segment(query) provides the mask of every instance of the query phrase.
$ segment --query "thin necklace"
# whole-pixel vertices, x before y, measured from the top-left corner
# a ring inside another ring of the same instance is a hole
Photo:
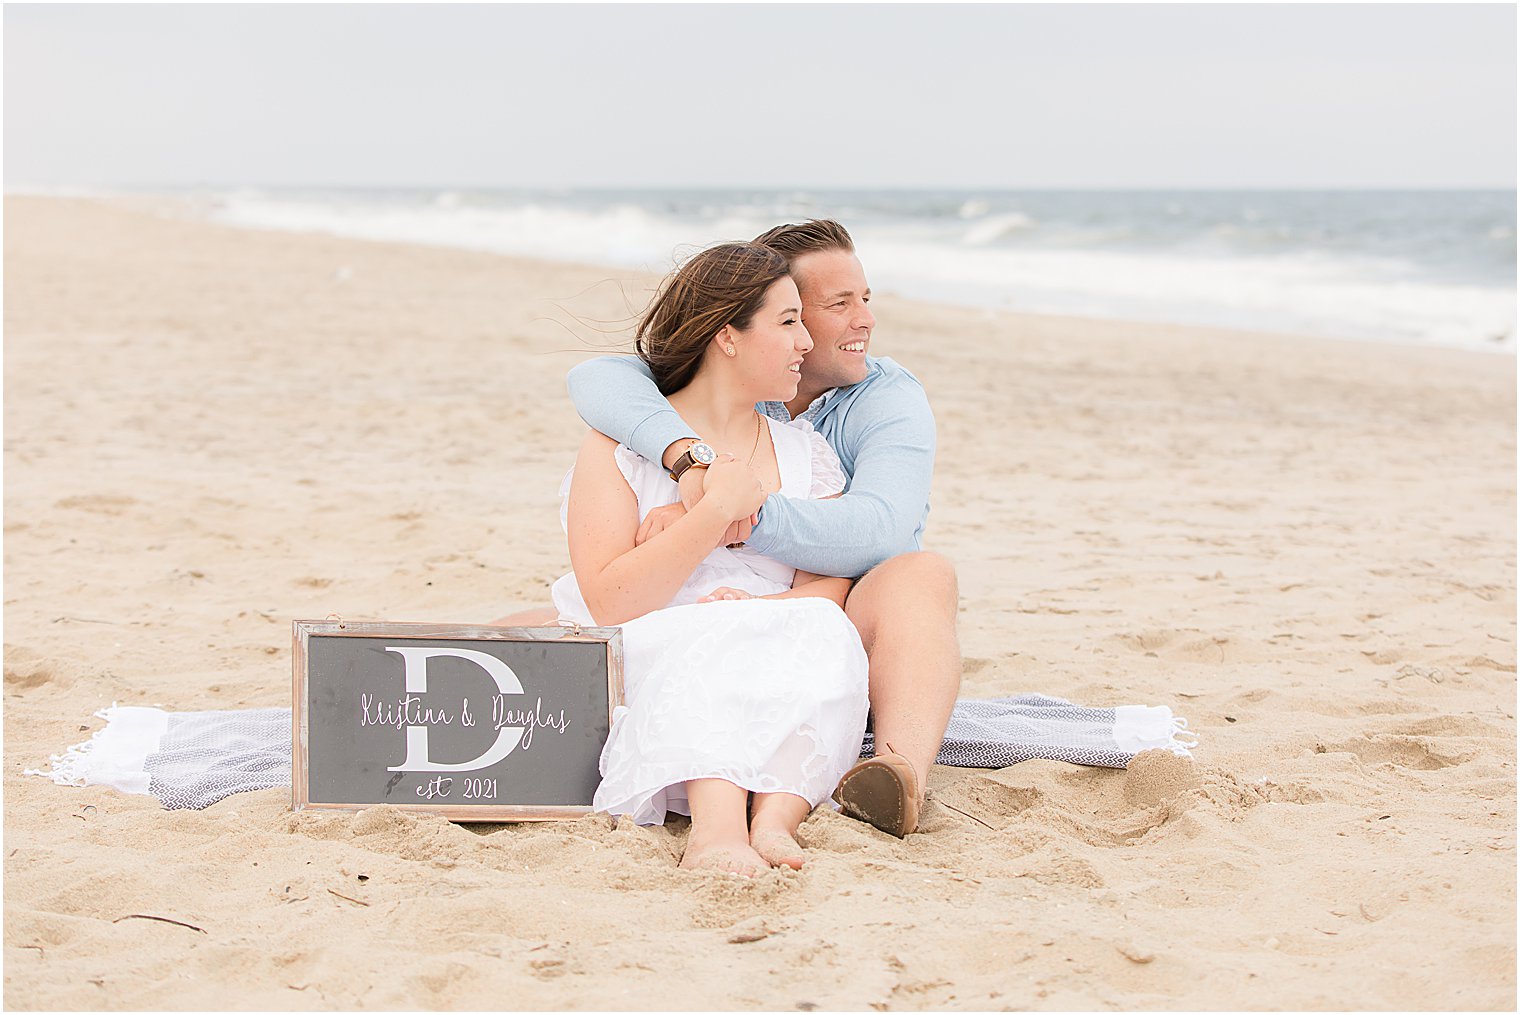
[[[747,465],[753,465],[754,458],[758,450],[758,446],[761,434],[762,426],[761,415],[757,412],[755,413],[756,423],[756,430],[754,442],[751,453],[747,461]]]

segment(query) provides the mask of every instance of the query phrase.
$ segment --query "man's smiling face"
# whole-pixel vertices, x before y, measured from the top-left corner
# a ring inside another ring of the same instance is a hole
[[[791,273],[799,289],[803,306],[802,319],[815,345],[804,359],[798,397],[810,401],[829,389],[858,383],[867,376],[866,357],[875,320],[868,306],[871,294],[859,259],[851,252],[835,249],[804,254],[792,259]]]

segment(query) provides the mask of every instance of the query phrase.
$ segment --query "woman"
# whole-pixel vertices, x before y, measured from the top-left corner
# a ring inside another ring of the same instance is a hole
[[[858,756],[867,710],[866,656],[841,607],[850,581],[803,573],[742,548],[720,545],[731,523],[756,513],[768,494],[817,498],[840,493],[845,481],[833,450],[805,424],[783,425],[755,411],[758,401],[786,401],[796,394],[802,357],[813,345],[801,320],[799,295],[780,254],[756,244],[725,244],[700,253],[670,278],[638,327],[636,347],[671,404],[717,454],[704,474],[704,496],[693,509],[640,546],[634,541],[641,520],[651,509],[677,501],[678,488],[665,469],[594,431],[584,441],[569,483],[565,515],[573,572],[555,584],[554,599],[562,620],[624,627],[626,706],[618,710],[603,755],[595,808],[650,824],[661,823],[668,809],[692,815],[692,830],[681,866],[756,875],[773,865],[799,868],[804,860],[794,834],[804,816],[828,795]]]

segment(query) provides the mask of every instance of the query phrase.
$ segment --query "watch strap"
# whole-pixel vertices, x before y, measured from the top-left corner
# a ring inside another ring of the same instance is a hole
[[[676,460],[669,473],[672,480],[678,482],[685,472],[694,467],[706,468],[707,464],[698,461],[691,451],[698,446],[701,442],[694,444]]]

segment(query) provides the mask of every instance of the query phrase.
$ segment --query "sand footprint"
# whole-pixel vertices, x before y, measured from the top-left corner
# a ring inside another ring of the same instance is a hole
[[[1456,750],[1451,753],[1422,738],[1393,734],[1372,734],[1324,746],[1326,752],[1341,752],[1354,754],[1365,764],[1375,766],[1387,765],[1417,770],[1434,770],[1461,764],[1475,756],[1476,752]]]
[[[996,828],[1004,826],[1013,818],[1045,802],[1045,792],[1035,787],[1010,786],[986,776],[969,776],[935,792],[933,801],[956,812],[973,817]]]
[[[62,689],[72,685],[73,679],[61,675],[57,662],[29,648],[8,644],[4,645],[4,685],[7,691],[29,690],[51,684]]]

